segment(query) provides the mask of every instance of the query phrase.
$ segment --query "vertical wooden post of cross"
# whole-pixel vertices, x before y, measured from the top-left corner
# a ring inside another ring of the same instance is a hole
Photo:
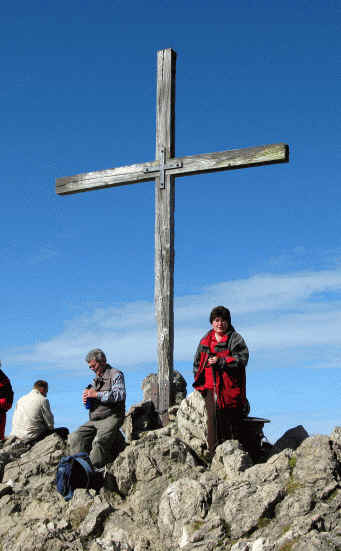
[[[158,387],[159,391],[158,408],[163,426],[168,422],[168,409],[171,403],[171,387],[173,375],[174,312],[173,307],[174,281],[174,226],[175,186],[174,177],[161,169],[169,158],[175,157],[175,91],[176,53],[170,49],[158,51],[157,66],[157,102],[156,125],[156,158],[160,164],[160,173],[155,180],[155,313],[157,322],[158,356]]]
[[[168,423],[168,409],[172,402],[174,326],[173,298],[174,294],[174,219],[175,197],[175,177],[207,173],[287,162],[289,158],[289,146],[283,143],[260,146],[175,158],[175,89],[176,53],[170,49],[158,51],[157,66],[156,154],[155,161],[74,175],[57,179],[56,190],[58,194],[65,195],[116,186],[145,182],[155,179],[155,313],[157,321],[158,361],[158,388],[153,388],[153,395],[163,425]]]

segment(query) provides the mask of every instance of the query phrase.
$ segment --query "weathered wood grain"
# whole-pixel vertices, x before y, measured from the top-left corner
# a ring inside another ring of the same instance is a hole
[[[183,167],[167,170],[167,174],[174,176],[194,175],[198,174],[258,166],[288,162],[289,158],[289,149],[287,144],[279,143],[233,150],[227,150],[219,152],[172,158],[173,161],[181,163]],[[94,172],[90,172],[69,177],[57,178],[56,183],[56,191],[58,195],[63,195],[105,188],[139,183],[154,180],[157,173],[146,174],[143,169],[157,167],[160,161],[158,160]]]
[[[155,285],[154,294],[157,325],[158,382],[159,392],[158,407],[163,425],[168,423],[168,408],[170,407],[171,385],[173,369],[174,329],[174,310],[173,306],[174,288],[174,220],[175,188],[174,177],[166,173],[164,189],[160,187],[160,177],[156,177],[155,182]],[[156,130],[156,160],[159,161],[164,150],[166,161],[175,154],[174,132],[176,55],[173,50],[168,49],[158,52],[157,91]]]

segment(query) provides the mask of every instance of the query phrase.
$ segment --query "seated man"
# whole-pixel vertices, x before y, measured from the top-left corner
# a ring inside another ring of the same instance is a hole
[[[19,399],[16,405],[12,421],[12,431],[4,446],[2,447],[0,455],[0,483],[2,479],[5,465],[15,460],[28,451],[37,443],[50,434],[55,433],[65,440],[69,433],[67,427],[54,428],[54,417],[51,411],[49,401],[46,397],[48,390],[48,383],[43,380],[37,380],[33,386],[33,390]]]
[[[99,349],[93,349],[86,355],[86,361],[96,376],[93,381],[93,385],[84,390],[82,397],[84,405],[88,405],[86,400],[90,399],[89,420],[70,435],[70,455],[82,452],[89,453],[90,459],[95,469],[99,470],[107,463],[113,460],[115,442],[118,437],[118,431],[123,422],[125,413],[125,400],[126,396],[124,376],[122,372],[112,367],[106,363],[106,357],[103,351]]]
[[[48,390],[48,383],[43,380],[39,380],[34,383],[33,388],[30,392],[19,399],[15,407],[12,422],[12,429],[11,436],[15,436],[22,440],[29,441],[33,443],[43,438],[52,432],[54,428],[54,417],[51,411],[49,401],[46,397]]]

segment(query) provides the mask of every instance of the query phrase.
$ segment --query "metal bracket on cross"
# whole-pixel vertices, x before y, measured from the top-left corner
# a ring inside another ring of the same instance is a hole
[[[182,162],[178,161],[170,161],[166,162],[166,149],[161,147],[160,154],[160,164],[155,167],[148,167],[144,168],[144,173],[159,172],[160,178],[160,189],[165,189],[165,173],[167,169],[182,168]]]

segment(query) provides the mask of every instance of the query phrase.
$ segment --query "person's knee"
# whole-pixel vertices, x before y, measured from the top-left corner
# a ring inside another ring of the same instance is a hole
[[[79,447],[82,443],[83,440],[79,431],[77,430],[69,434],[69,444],[71,449]]]
[[[111,416],[109,424],[107,421],[105,426],[99,427],[95,439],[95,441],[101,444],[105,445],[110,444],[116,440],[118,431],[121,425],[120,419],[112,418]]]
[[[107,433],[101,434],[97,434],[93,442],[93,446],[97,445],[98,446],[102,447],[102,446],[106,447],[111,445],[115,440],[116,436],[116,432],[108,434]]]

